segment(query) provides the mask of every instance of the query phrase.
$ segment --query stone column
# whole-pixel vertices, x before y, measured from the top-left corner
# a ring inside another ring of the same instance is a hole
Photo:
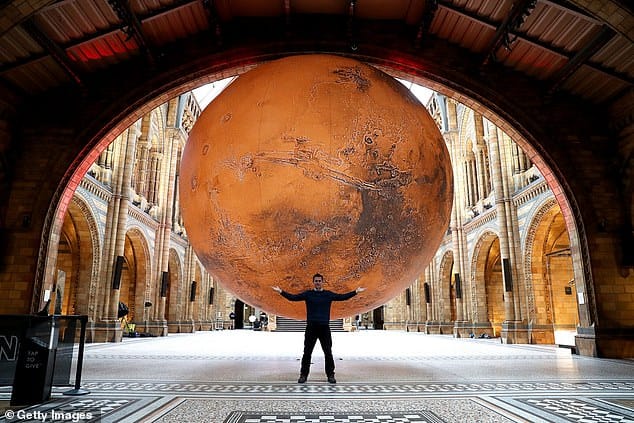
[[[157,269],[156,277],[158,285],[156,296],[154,322],[151,327],[152,333],[163,336],[168,334],[168,324],[179,325],[180,321],[168,322],[169,316],[165,316],[166,304],[166,296],[161,295],[161,288],[163,275],[169,273],[169,256],[172,225],[172,218],[173,202],[175,193],[174,182],[176,170],[176,160],[180,137],[180,130],[176,122],[179,97],[168,101],[167,128],[165,132],[167,139],[164,146],[164,159],[159,172],[160,178],[160,194],[156,197],[161,201],[158,216],[159,224],[157,228],[155,240]],[[178,287],[170,287],[172,295],[178,295]]]
[[[196,302],[191,300],[191,295],[194,280],[196,283],[196,298],[200,293],[201,281],[195,281],[195,258],[193,249],[191,245],[187,246],[185,254],[185,265],[186,269],[185,273],[186,297],[185,299],[186,303],[185,315],[181,327],[181,332],[191,333],[195,332],[195,327],[196,325],[194,313]]]
[[[507,172],[504,179],[509,182],[504,184],[505,192],[505,208],[507,216],[507,231],[509,243],[509,251],[512,267],[514,310],[516,320],[521,320],[526,322],[530,310],[522,308],[522,303],[527,303],[524,299],[528,298],[528,294],[526,290],[524,271],[522,264],[521,238],[518,218],[517,207],[513,200],[515,188],[513,181],[513,176],[514,166],[506,166]],[[504,149],[501,148],[502,163],[509,160],[517,146],[508,135],[502,133]]]
[[[456,291],[455,305],[456,309],[456,320],[453,325],[453,337],[462,337],[469,331],[466,327],[464,303],[463,298],[463,281],[464,257],[466,246],[463,229],[463,213],[471,195],[470,178],[468,166],[458,138],[457,107],[455,101],[447,101],[447,124],[448,132],[444,135],[449,142],[450,154],[454,171],[454,199],[450,226],[452,237],[452,247],[454,260],[453,267],[453,275]]]
[[[528,342],[526,330],[522,330],[520,322],[517,318],[513,292],[513,265],[511,257],[511,242],[509,238],[510,228],[509,216],[506,204],[512,200],[507,195],[508,190],[504,186],[510,182],[505,176],[504,162],[502,162],[501,151],[498,135],[498,128],[489,122],[488,131],[488,139],[493,189],[495,193],[495,201],[497,213],[497,219],[499,230],[499,238],[504,290],[504,298],[505,320],[502,326],[501,339],[503,343],[524,343]]]
[[[465,264],[463,281],[466,289],[463,295],[471,301],[465,301],[470,307],[468,315],[471,321],[471,332],[475,334],[487,333],[492,336],[493,332],[492,324],[488,319],[486,312],[482,313],[478,313],[476,303],[478,299],[486,297],[485,288],[485,281],[472,278],[473,270],[467,255],[465,258]],[[473,111],[475,138],[475,147],[477,151],[475,155],[475,171],[477,175],[478,187],[479,195],[477,201],[481,201],[487,198],[489,194],[489,185],[490,177],[487,166],[488,154],[486,143],[484,128],[484,123],[482,115]],[[473,254],[473,250],[469,253]]]
[[[150,120],[149,116],[144,116],[142,119],[140,136],[138,142],[138,152],[139,150],[138,164],[135,187],[136,193],[142,196],[147,200],[148,198],[148,167],[150,164],[150,141],[148,137],[150,128]]]
[[[470,180],[470,184],[472,191],[472,198],[471,205],[475,205],[480,197],[480,193],[478,187],[478,181],[475,163],[475,153],[470,152],[470,157],[468,161],[469,169]]]
[[[483,119],[481,114],[475,111],[473,112],[474,120],[475,142],[475,156],[477,177],[478,181],[479,199],[481,200],[487,197],[488,193],[487,184],[488,186],[488,176],[486,170],[486,162],[485,164],[486,157],[484,153],[484,134]]]
[[[428,292],[425,293],[425,297],[427,313],[425,328],[425,333],[429,334],[433,333],[437,333],[437,328],[439,327],[438,316],[436,308],[438,304],[435,292],[434,286],[436,286],[435,277],[436,273],[434,269],[436,258],[434,257],[425,269],[425,280],[427,284]]]
[[[123,135],[114,169],[112,190],[113,195],[109,204],[106,228],[106,235],[102,265],[103,285],[103,300],[101,321],[95,326],[95,341],[100,342],[106,341],[115,342],[121,341],[122,332],[118,316],[119,295],[124,253],[127,221],[130,200],[131,181],[135,155],[138,130],[137,124],[133,124]]]
[[[475,163],[478,185],[478,190],[479,194],[478,201],[482,200],[487,197],[486,186],[486,181],[484,175],[483,151],[482,146],[478,145],[476,146]]]

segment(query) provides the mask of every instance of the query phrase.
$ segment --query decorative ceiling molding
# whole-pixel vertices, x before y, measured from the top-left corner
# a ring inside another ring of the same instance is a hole
[[[145,54],[150,63],[154,64],[156,61],[148,42],[143,33],[141,22],[132,9],[128,0],[107,0],[112,9],[126,26],[122,30],[127,36],[126,40],[134,39],[139,47]]]
[[[527,16],[534,10],[537,0],[517,0],[513,5],[508,15],[497,29],[495,34],[488,47],[485,53],[485,57],[483,65],[487,65],[491,59],[497,62],[496,54],[499,48],[504,47],[509,51],[517,36],[513,34],[520,29]]]
[[[418,29],[414,45],[415,45],[415,48],[420,48],[423,42],[424,38],[428,35],[431,24],[433,20],[438,9],[438,0],[427,0],[424,7],[423,14]]]

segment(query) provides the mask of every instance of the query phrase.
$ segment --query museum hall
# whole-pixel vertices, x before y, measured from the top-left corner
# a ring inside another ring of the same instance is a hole
[[[0,322],[0,365],[14,366],[29,331],[15,322],[50,321],[60,345],[48,363],[59,370],[69,341],[73,379],[67,384],[55,383],[42,401],[16,402],[17,382],[0,375],[0,421],[49,421],[176,422],[634,422],[634,5],[626,0],[9,0],[0,3]],[[312,289],[313,274],[324,274],[324,289],[344,294],[365,287],[349,300],[333,302],[330,325],[338,382],[325,379],[322,349],[317,345],[307,383],[297,383],[306,325],[304,304],[285,300],[272,287],[293,293]]]

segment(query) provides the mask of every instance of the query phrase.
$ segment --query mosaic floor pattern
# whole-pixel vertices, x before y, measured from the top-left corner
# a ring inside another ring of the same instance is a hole
[[[440,419],[432,413],[423,411],[421,412],[390,412],[379,414],[370,415],[366,414],[360,415],[342,415],[338,414],[322,415],[301,415],[297,414],[273,415],[265,415],[258,413],[252,413],[234,412],[229,415],[224,423],[443,423]]]
[[[68,387],[56,387],[50,401],[27,408],[13,408],[9,405],[10,387],[0,387],[0,422],[73,422],[232,423],[440,423],[466,422],[495,423],[521,422],[540,423],[634,423],[634,362],[630,360],[609,360],[575,356],[544,346],[506,346],[493,341],[482,342],[404,333],[336,334],[338,384],[328,384],[322,374],[323,357],[316,353],[313,370],[307,384],[296,384],[298,357],[292,351],[301,345],[301,335],[236,333],[179,335],[142,341],[87,346],[82,387],[91,393],[83,396],[67,396]]]
[[[94,382],[84,385],[93,393],[80,397],[69,397],[56,390],[51,401],[44,404],[13,411],[13,415],[0,418],[0,422],[41,422],[46,415],[46,421],[108,422],[189,422],[204,421],[222,423],[356,423],[391,422],[395,423],[486,422],[561,422],[634,423],[634,380],[627,382],[611,383],[583,382],[559,384],[524,383],[456,384],[443,384],[440,391],[437,384],[369,385],[343,384],[334,386],[322,383],[310,385],[214,383],[201,391],[200,384],[180,383]],[[1,393],[0,398],[8,399],[8,393]]]

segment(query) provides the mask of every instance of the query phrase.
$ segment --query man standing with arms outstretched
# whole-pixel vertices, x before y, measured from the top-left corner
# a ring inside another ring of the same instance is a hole
[[[318,338],[325,356],[325,370],[329,383],[337,383],[334,374],[335,366],[332,351],[332,338],[329,325],[330,317],[330,313],[332,301],[343,301],[351,298],[366,288],[359,287],[355,290],[347,293],[341,294],[336,293],[323,289],[324,277],[317,272],[313,277],[314,288],[298,294],[291,294],[282,290],[278,285],[271,288],[290,301],[305,301],[306,305],[306,326],[304,342],[304,349],[301,363],[300,376],[297,383],[305,383],[309,374],[312,352]]]

